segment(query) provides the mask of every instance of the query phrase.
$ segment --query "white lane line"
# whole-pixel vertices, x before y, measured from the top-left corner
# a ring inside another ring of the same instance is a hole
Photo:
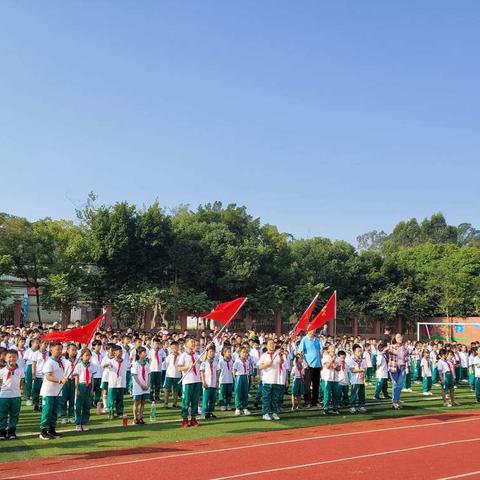
[[[474,475],[479,475],[480,477],[480,470],[479,470],[471,472],[447,477],[443,477],[436,480],[451,480],[461,478],[465,478]]]
[[[326,439],[330,440],[341,437],[345,437],[375,433],[422,428],[480,421],[480,417],[474,418],[462,419],[442,422],[442,421],[420,424],[392,427],[381,428],[352,432],[341,433],[329,435],[320,435],[272,442],[258,443],[247,445],[209,450],[205,450],[160,456],[117,462],[89,465],[75,468],[40,472],[15,476],[0,477],[0,480],[9,480],[33,477],[44,475],[60,474],[95,469],[149,462],[167,459],[178,458],[199,455],[215,454],[234,451],[278,445],[312,441]],[[141,452],[141,446],[138,451]]]
[[[249,472],[227,476],[212,478],[208,480],[228,480],[252,476],[256,476],[269,473],[273,473],[304,468],[314,467],[323,465],[332,464],[368,458],[382,456],[432,448],[448,446],[465,443],[480,441],[480,437],[478,437],[473,439],[461,440],[431,444],[414,447],[386,451],[361,455],[330,460],[296,465]],[[457,477],[448,477],[451,478],[459,478]]]

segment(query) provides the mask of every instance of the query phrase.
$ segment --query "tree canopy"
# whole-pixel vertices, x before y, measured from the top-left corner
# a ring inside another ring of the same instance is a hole
[[[0,273],[9,273],[24,280],[30,287],[44,286],[41,299],[46,308],[64,311],[80,303],[100,306],[112,301],[117,314],[132,322],[141,320],[145,309],[153,310],[155,318],[165,321],[175,320],[179,312],[199,313],[209,309],[215,302],[243,295],[250,296],[248,307],[254,316],[271,317],[279,310],[292,319],[299,315],[317,291],[324,300],[336,289],[339,300],[338,315],[346,319],[364,315],[387,320],[399,317],[415,320],[433,315],[463,316],[480,314],[480,232],[470,224],[449,225],[440,212],[419,222],[415,218],[399,222],[390,234],[378,230],[358,236],[358,249],[344,241],[335,241],[320,237],[297,239],[251,216],[245,207],[217,202],[193,209],[184,205],[168,212],[157,203],[142,207],[123,202],[106,205],[97,205],[97,198],[91,194],[83,209],[77,211],[78,222],[46,218],[35,221],[4,214],[0,214]]]

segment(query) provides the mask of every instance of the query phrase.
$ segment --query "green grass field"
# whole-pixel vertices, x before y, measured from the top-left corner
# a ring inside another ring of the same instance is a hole
[[[89,432],[74,432],[74,425],[69,424],[63,425],[59,423],[57,430],[65,433],[61,439],[43,441],[38,438],[39,414],[32,411],[32,407],[22,406],[18,429],[19,439],[15,441],[4,441],[0,443],[0,462],[73,454],[84,454],[87,459],[90,452],[97,452],[94,457],[101,458],[101,451],[123,448],[129,449],[144,446],[143,452],[155,451],[151,446],[166,442],[181,442],[187,440],[203,439],[277,430],[350,422],[372,419],[385,419],[406,416],[442,413],[457,410],[476,410],[479,406],[468,386],[460,385],[456,391],[461,407],[447,408],[443,407],[439,387],[433,387],[433,397],[422,397],[421,392],[421,385],[415,384],[413,393],[402,393],[404,408],[399,411],[392,410],[388,402],[371,400],[374,387],[367,387],[367,403],[368,413],[351,415],[345,408],[340,416],[323,416],[319,409],[302,410],[290,412],[290,401],[285,397],[285,409],[280,415],[282,420],[275,422],[266,422],[262,420],[259,411],[253,409],[251,417],[234,417],[232,412],[215,412],[219,417],[215,420],[201,420],[200,428],[181,429],[180,424],[179,409],[171,409],[157,408],[157,422],[141,426],[122,427],[121,419],[110,420],[104,415],[96,415],[93,408]],[[132,403],[130,398],[126,396],[126,411],[131,417]],[[149,405],[146,405],[145,419],[148,423]]]

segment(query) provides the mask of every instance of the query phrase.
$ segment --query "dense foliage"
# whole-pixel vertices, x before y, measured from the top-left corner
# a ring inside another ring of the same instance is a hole
[[[46,218],[34,222],[0,213],[0,273],[8,273],[24,279],[29,286],[36,288],[43,284],[42,301],[47,308],[65,310],[80,303],[99,306],[111,301],[118,315],[140,319],[147,308],[164,320],[175,319],[179,312],[199,313],[209,309],[215,301],[248,294],[250,311],[255,317],[272,318],[276,311],[282,311],[287,317],[298,315],[316,291],[322,292],[324,300],[335,288],[338,293],[340,319],[368,316],[385,320],[401,317],[408,321],[435,315],[460,316],[480,314],[480,232],[465,222],[457,227],[447,224],[442,214],[437,213],[419,223],[414,219],[399,223],[390,234],[374,231],[358,236],[358,249],[344,241],[332,241],[326,238],[297,239],[249,215],[245,207],[217,203],[204,205],[195,210],[182,206],[169,213],[155,203],[145,209],[123,202],[112,205],[98,205],[92,193],[83,209],[77,212],[78,222]],[[5,298],[5,291],[0,288],[0,301]]]

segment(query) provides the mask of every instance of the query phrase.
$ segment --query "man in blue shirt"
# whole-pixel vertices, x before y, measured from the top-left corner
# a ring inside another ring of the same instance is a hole
[[[315,335],[315,330],[310,330],[301,340],[298,351],[302,353],[307,366],[305,370],[304,386],[305,386],[304,400],[307,408],[317,406],[319,397],[321,356],[322,346],[320,340]]]

